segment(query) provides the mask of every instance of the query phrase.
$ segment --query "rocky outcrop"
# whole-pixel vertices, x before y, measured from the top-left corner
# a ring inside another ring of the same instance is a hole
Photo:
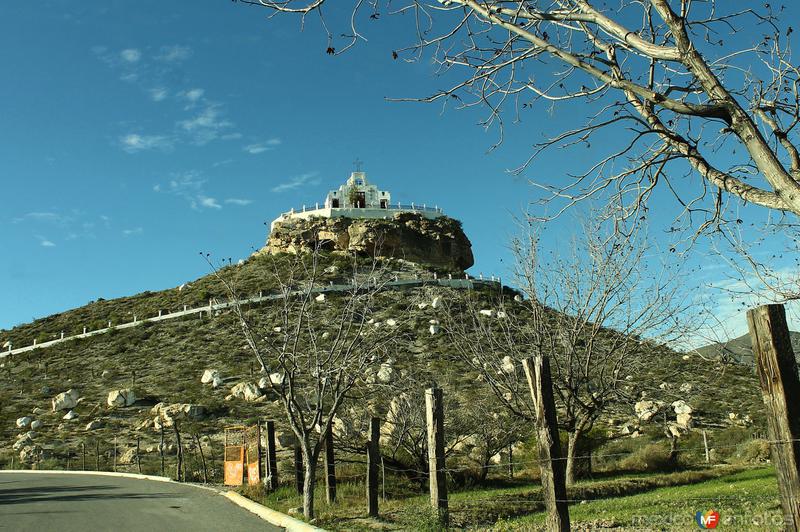
[[[470,241],[462,230],[461,223],[455,219],[443,216],[435,219],[429,219],[417,213],[396,213],[391,219],[332,218],[289,219],[276,224],[268,239],[267,244],[259,253],[300,253],[312,250],[318,243],[324,250],[356,253],[373,256],[397,258],[450,271],[462,271],[472,266],[474,262]]]

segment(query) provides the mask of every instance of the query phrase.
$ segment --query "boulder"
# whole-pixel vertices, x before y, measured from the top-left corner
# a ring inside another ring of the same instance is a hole
[[[251,402],[256,400],[262,396],[262,392],[256,384],[249,382],[242,382],[235,385],[231,390],[231,395],[237,398],[243,399],[248,402]]]
[[[511,356],[505,355],[501,361],[501,368],[502,372],[509,374],[515,374],[515,365],[513,360]]]
[[[647,422],[651,420],[658,412],[660,408],[656,402],[647,400],[643,400],[635,403],[634,408],[636,414],[638,418],[641,422]]]
[[[15,451],[20,451],[24,447],[28,446],[33,445],[33,441],[31,437],[27,434],[22,434],[13,445],[12,448]]]
[[[676,414],[692,414],[693,408],[684,401],[682,399],[677,401],[673,402],[671,406]]]
[[[70,420],[76,419],[78,416],[78,414],[72,410],[71,410],[65,415],[64,415],[62,419],[69,421]]]
[[[389,383],[394,379],[394,375],[395,371],[390,364],[382,364],[380,368],[377,373],[377,377],[380,382],[385,383]]]
[[[205,369],[201,377],[201,384],[209,384],[213,383],[215,379],[219,379],[220,375],[218,371],[214,369]]]
[[[434,335],[438,333],[440,329],[439,325],[437,325],[433,324],[429,326],[429,331],[431,335]]]
[[[523,300],[522,296],[518,294],[516,296],[515,294],[514,298],[513,298],[515,302],[522,302]]]
[[[35,459],[39,452],[38,446],[33,445],[27,446],[21,448],[19,453],[20,461],[24,463],[32,463]]]
[[[691,413],[678,413],[676,419],[677,424],[680,428],[687,429],[691,428],[692,422],[692,417]]]
[[[324,302],[326,298],[326,294],[322,293],[313,298],[318,302]]]
[[[44,423],[40,420],[35,420],[31,422],[30,427],[33,430],[38,430],[42,428]]]
[[[389,326],[394,327],[397,325],[397,321],[395,319],[391,318],[390,318],[386,320],[386,324]]]
[[[71,389],[55,396],[52,400],[52,411],[55,412],[61,410],[69,410],[77,406],[79,397],[79,391],[75,389]]]
[[[136,397],[134,391],[130,389],[120,389],[109,392],[107,399],[108,406],[113,408],[130,406],[136,402]]]
[[[435,297],[434,297],[431,303],[431,307],[435,309],[439,307],[441,302],[441,297],[437,296]]]
[[[24,428],[29,426],[31,423],[31,418],[27,416],[23,416],[25,417],[21,417],[16,420],[16,427],[20,428]]]
[[[479,311],[479,314],[487,317],[491,317],[494,316],[495,312],[494,310],[488,309],[483,309]]]
[[[224,383],[223,379],[221,377],[217,376],[212,380],[212,384],[211,382],[213,388],[217,388],[223,385]]]

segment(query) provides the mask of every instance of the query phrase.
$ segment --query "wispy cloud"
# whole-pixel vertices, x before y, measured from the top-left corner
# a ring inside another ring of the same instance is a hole
[[[243,147],[244,151],[250,154],[258,154],[275,149],[277,146],[281,145],[282,142],[280,138],[272,138],[265,141],[250,144]]]
[[[170,150],[173,146],[174,140],[169,137],[161,135],[143,135],[132,133],[124,136],[119,139],[121,145],[124,150],[129,153],[134,153],[149,150]]]
[[[50,221],[54,222],[58,221],[61,217],[60,215],[54,212],[29,212],[20,217],[13,218],[11,222],[17,224],[27,220],[46,221]]]
[[[132,48],[128,48],[130,49],[125,49],[120,52],[120,58],[124,61],[130,63],[136,63],[140,60],[142,55],[139,49]]]
[[[188,90],[179,92],[178,95],[181,98],[187,101],[190,105],[187,109],[191,108],[191,105],[196,104],[205,94],[205,90],[201,88],[193,88]]]
[[[150,97],[153,101],[158,102],[165,100],[168,97],[169,93],[167,89],[163,87],[156,87],[148,90]]]
[[[173,45],[169,46],[163,46],[159,49],[159,53],[155,57],[156,60],[168,63],[173,63],[183,61],[191,57],[193,53],[192,49],[190,47],[181,45]]]
[[[222,207],[216,199],[212,197],[205,196],[200,195],[196,199],[200,207],[206,208],[221,209]]]
[[[222,130],[232,127],[233,123],[223,117],[223,113],[220,105],[208,103],[200,112],[190,119],[184,120],[178,122],[179,127],[190,135],[192,142],[198,145],[204,145],[216,139],[220,136]]]
[[[249,205],[253,203],[253,201],[249,199],[233,198],[228,198],[224,200],[224,204],[229,204],[239,206],[245,206]]]
[[[279,193],[295,189],[305,185],[317,185],[321,182],[318,176],[318,172],[314,171],[295,176],[284,182],[279,184],[272,188],[272,192]]]
[[[141,235],[143,232],[143,228],[141,227],[138,227],[134,228],[126,229],[122,230],[122,234],[125,236]]]
[[[222,209],[222,206],[216,198],[208,195],[205,191],[205,184],[207,180],[201,177],[199,173],[195,171],[190,171],[175,175],[165,184],[158,184],[153,187],[153,190],[158,193],[168,193],[184,199],[188,202],[191,208],[195,210],[212,209]]]
[[[54,242],[47,238],[41,235],[35,235],[35,236],[39,241],[40,245],[43,247],[55,247],[56,245]]]

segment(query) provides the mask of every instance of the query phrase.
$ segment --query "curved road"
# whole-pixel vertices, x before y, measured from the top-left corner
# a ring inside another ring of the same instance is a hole
[[[105,531],[144,531],[148,532],[169,531],[218,531],[233,532],[254,530],[274,532],[284,530],[270,524],[213,491],[176,483],[87,474],[1,473],[0,478],[0,530],[41,532],[54,531],[64,532]]]

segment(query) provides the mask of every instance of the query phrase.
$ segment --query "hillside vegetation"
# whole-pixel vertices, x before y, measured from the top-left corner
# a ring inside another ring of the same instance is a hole
[[[188,454],[190,478],[201,479],[197,442],[202,448],[213,480],[219,481],[224,427],[274,419],[278,428],[283,482],[291,480],[291,440],[281,404],[264,388],[253,401],[236,395],[234,387],[242,382],[256,384],[262,376],[232,311],[220,311],[210,315],[151,323],[9,357],[0,362],[0,467],[39,462],[39,467],[66,467],[68,456],[74,468],[86,448],[90,467],[111,468],[115,443],[118,466],[134,470],[132,450],[139,444],[143,472],[160,472],[158,446],[161,436],[153,408],[160,403],[193,406],[192,414],[176,415]],[[343,409],[341,425],[334,427],[339,452],[354,464],[339,470],[357,483],[363,476],[363,421],[375,413],[385,419],[396,415],[391,404],[403,395],[414,411],[408,422],[416,424],[423,415],[423,390],[435,380],[445,391],[449,466],[456,468],[451,478],[455,490],[486,480],[487,460],[492,459],[487,480],[503,475],[503,453],[481,458],[481,435],[504,429],[507,418],[496,414],[499,408],[476,373],[455,356],[445,333],[431,331],[430,323],[442,316],[432,301],[436,298],[457,303],[468,298],[477,306],[492,309],[505,305],[514,313],[513,301],[496,289],[469,290],[429,286],[379,292],[374,317],[376,335],[391,322],[392,377],[384,381],[365,373],[359,393]],[[723,365],[651,345],[646,372],[626,377],[632,395],[669,404],[679,399],[693,406],[694,428],[681,438],[685,453],[684,466],[703,464],[699,429],[708,430],[715,463],[743,463],[766,460],[765,454],[751,450],[750,438],[764,431],[763,406],[751,367]],[[226,298],[226,291],[216,276],[210,275],[179,288],[102,301],[0,332],[0,339],[24,346],[35,338],[48,341],[59,331],[79,332],[88,324],[119,323],[169,310],[203,305],[210,298]],[[593,470],[597,472],[619,470],[648,471],[661,467],[666,449],[662,413],[647,424],[638,420],[632,403],[613,406],[592,433]],[[425,449],[397,443],[392,428],[382,435],[382,452],[396,479],[389,479],[389,496],[401,501],[424,493],[421,465]],[[241,295],[278,290],[278,279],[295,258],[282,255],[255,257],[220,271],[236,281]],[[518,480],[537,478],[530,427],[517,424],[513,446]],[[320,256],[321,283],[345,283],[352,274],[351,260],[335,253]],[[279,300],[246,309],[247,316],[268,330],[278,321]],[[80,397],[75,407],[53,412],[50,400],[73,388]],[[108,393],[131,388],[137,400],[128,406],[108,406]],[[394,275],[409,277],[423,273],[411,263],[393,260],[387,263]],[[168,474],[174,474],[174,428],[166,427]],[[322,314],[335,315],[340,302],[334,294],[318,304]],[[218,370],[222,382],[216,387],[200,382],[205,369]],[[29,417],[27,426],[17,427],[17,419]],[[484,524],[487,515],[504,516],[481,509]],[[76,417],[63,419],[70,409]],[[33,431],[30,422],[40,422]]]

